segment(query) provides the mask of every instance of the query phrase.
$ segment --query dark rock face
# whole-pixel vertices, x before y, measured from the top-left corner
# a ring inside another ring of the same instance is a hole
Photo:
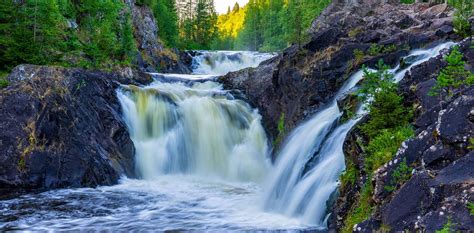
[[[56,67],[45,67],[29,65],[22,65],[15,68],[8,78],[11,84],[8,88],[0,90],[0,178],[0,189],[45,189],[67,187],[79,187],[115,184],[121,175],[135,177],[134,162],[134,148],[125,124],[122,120],[120,106],[115,91],[119,83],[128,84],[148,83],[152,80],[148,75],[127,70],[115,73],[90,72],[79,69],[68,69]]]
[[[454,230],[465,231],[472,231],[474,227],[474,218],[469,214],[468,203],[474,202],[474,155],[469,140],[474,137],[474,122],[471,117],[474,113],[474,87],[460,87],[453,96],[432,97],[427,94],[435,84],[435,79],[446,63],[441,55],[413,68],[400,83],[400,91],[404,96],[407,105],[416,106],[414,125],[416,129],[415,137],[404,142],[394,158],[376,171],[373,175],[374,192],[372,198],[376,208],[371,218],[357,225],[354,229],[366,232],[380,230],[376,226],[388,228],[392,231],[418,230],[431,232],[442,228],[449,218],[454,225]],[[340,229],[345,212],[353,203],[350,199],[362,186],[359,181],[341,190],[341,194],[333,210],[334,217],[330,220],[330,226],[336,229]],[[344,149],[347,160],[355,164],[361,170],[365,154],[360,144],[363,140],[363,135],[357,130],[353,130],[346,139]],[[384,188],[394,179],[394,171],[402,160],[413,168],[412,177],[404,184],[392,192]],[[460,45],[466,61],[466,69],[474,66],[474,49],[470,49],[470,41],[463,41]],[[360,174],[358,180],[363,180],[364,176]]]
[[[159,41],[157,22],[151,10],[146,6],[139,6],[135,4],[136,0],[124,0],[130,8],[134,29],[134,35],[139,52],[136,59],[139,68],[146,72],[180,73],[186,74],[191,73],[189,60],[190,56],[186,53],[175,50],[165,48],[163,44]]]
[[[298,124],[331,100],[349,75],[363,64],[371,66],[375,65],[379,59],[384,59],[386,63],[393,65],[399,63],[401,57],[405,56],[410,49],[417,48],[435,41],[448,39],[454,37],[453,32],[444,26],[452,26],[449,9],[444,5],[430,8],[428,4],[395,5],[394,1],[373,1],[369,0],[349,1],[342,0],[333,2],[314,22],[310,30],[311,34],[311,40],[300,48],[296,45],[287,49],[279,56],[266,62],[257,68],[244,70],[226,75],[220,79],[227,89],[237,89],[243,92],[254,106],[259,108],[266,128],[273,139],[278,137],[277,123],[284,112],[286,133],[291,131]],[[379,45],[382,49],[377,53],[369,53],[369,49],[374,43]],[[355,57],[355,51],[363,51],[362,57]],[[435,33],[442,29],[442,33]]]

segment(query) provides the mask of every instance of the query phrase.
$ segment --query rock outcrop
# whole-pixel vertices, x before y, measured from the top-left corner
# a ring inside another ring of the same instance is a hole
[[[0,189],[6,189],[10,192],[15,189],[44,189],[68,187],[79,187],[115,184],[122,174],[135,178],[134,155],[135,149],[121,115],[120,105],[116,96],[116,89],[121,84],[132,84],[147,83],[151,81],[151,76],[128,69],[114,73],[106,73],[56,67],[47,67],[28,65],[22,65],[15,68],[9,76],[10,86],[0,91]]]
[[[452,221],[452,230],[469,231],[474,230],[474,217],[470,213],[468,205],[474,203],[474,153],[471,140],[474,136],[474,87],[461,87],[451,96],[435,97],[428,95],[441,69],[447,65],[442,54],[420,65],[413,67],[400,83],[401,94],[405,96],[405,100],[407,105],[416,107],[414,125],[416,129],[415,137],[404,142],[393,159],[378,169],[372,176],[372,180],[367,180],[368,174],[363,174],[363,165],[366,154],[362,145],[366,144],[364,135],[355,127],[347,137],[344,148],[348,163],[352,163],[360,171],[355,183],[342,188],[329,223],[331,229],[340,230],[349,210],[353,208],[364,183],[371,182],[375,188],[371,200],[376,209],[369,219],[353,227],[355,232],[371,232],[376,230],[387,229],[394,231],[424,231],[433,232],[441,229],[448,221]],[[413,169],[411,178],[395,190],[387,189],[395,178],[395,170],[403,160]],[[463,41],[461,45],[461,49],[467,62],[466,68],[473,71],[474,59],[474,49],[470,48],[471,41]]]
[[[279,133],[277,125],[280,118],[284,113],[286,133],[290,131],[299,123],[333,98],[337,91],[352,72],[360,68],[361,64],[374,65],[380,59],[391,65],[398,63],[400,58],[408,53],[410,49],[418,48],[436,41],[457,38],[454,34],[450,16],[453,12],[445,5],[438,5],[431,7],[427,4],[395,5],[378,1],[365,0],[363,1],[335,1],[314,21],[310,30],[311,38],[309,42],[301,46],[295,45],[285,50],[282,54],[254,69],[249,69],[229,74],[219,79],[227,89],[237,89],[242,91],[253,105],[259,108],[266,128],[273,139],[277,138]]]
[[[134,35],[138,50],[136,61],[136,65],[142,70],[146,72],[180,73],[185,74],[191,73],[190,66],[190,57],[187,53],[178,51],[177,49],[167,49],[160,40],[158,35],[159,29],[155,17],[149,7],[137,5],[135,0],[124,0],[130,9],[134,30]]]

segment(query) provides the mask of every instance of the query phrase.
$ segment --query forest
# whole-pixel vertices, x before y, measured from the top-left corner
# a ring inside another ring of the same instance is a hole
[[[27,0],[20,2],[9,0],[0,2],[0,71],[4,75],[16,65],[25,63],[43,65],[59,65],[67,67],[73,67],[109,69],[116,66],[131,65],[137,51],[133,35],[130,11],[124,2],[113,0],[85,0],[80,2],[71,0],[49,0],[45,1]],[[306,31],[312,20],[332,1],[328,0],[252,0],[244,6],[236,5],[225,14],[219,15],[215,12],[214,0],[137,0],[134,4],[147,6],[152,10],[158,25],[159,36],[166,47],[187,50],[242,50],[279,51],[294,43],[300,44],[306,40]]]

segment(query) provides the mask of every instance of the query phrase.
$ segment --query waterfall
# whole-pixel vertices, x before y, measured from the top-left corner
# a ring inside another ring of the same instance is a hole
[[[352,75],[336,96],[329,106],[321,110],[310,119],[295,129],[285,141],[282,148],[277,155],[276,165],[269,176],[264,200],[264,209],[299,218],[307,224],[318,226],[322,228],[326,226],[330,198],[337,188],[339,183],[338,178],[345,168],[343,149],[343,144],[347,134],[350,130],[361,118],[365,113],[364,106],[360,106],[357,112],[358,118],[350,120],[342,125],[337,123],[342,114],[338,108],[336,100],[354,87],[363,77],[363,72],[359,71]],[[412,67],[422,63],[440,54],[441,50],[448,48],[454,44],[450,42],[425,50],[414,50],[405,59],[407,67],[398,66],[391,71],[395,76],[395,81],[399,82]],[[316,163],[312,168],[307,168],[310,161]]]
[[[267,160],[268,148],[266,135],[261,125],[261,118],[259,114],[243,101],[235,99],[216,83],[211,81],[203,82],[195,82],[188,85],[182,82],[168,83],[157,81],[146,87],[126,86],[117,91],[131,136],[136,148],[136,164],[141,176],[146,179],[152,179],[164,174],[173,174],[178,173],[220,177],[240,181],[260,181],[270,165]]]
[[[220,51],[216,52],[206,51],[199,51],[200,55],[193,58],[193,63],[192,67],[195,74],[218,75],[224,75],[230,72],[239,70],[250,67],[257,67],[261,62],[270,58],[274,56],[274,54],[264,53],[245,51]]]

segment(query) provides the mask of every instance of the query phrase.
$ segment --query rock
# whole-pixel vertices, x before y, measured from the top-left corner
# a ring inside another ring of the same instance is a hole
[[[407,105],[412,105],[416,106],[414,125],[416,129],[415,137],[404,142],[393,159],[378,169],[373,175],[374,190],[372,198],[375,206],[375,211],[369,219],[361,224],[363,231],[370,231],[379,230],[376,225],[369,225],[365,223],[376,223],[393,231],[426,231],[430,232],[439,230],[451,219],[455,230],[465,231],[474,229],[474,223],[466,204],[474,202],[473,157],[474,153],[469,148],[468,140],[474,136],[474,126],[471,120],[473,110],[474,87],[462,87],[454,92],[454,96],[429,97],[428,94],[435,82],[435,78],[446,64],[441,55],[412,68],[400,83],[400,90]],[[404,161],[413,169],[411,178],[402,185],[396,185],[393,191],[385,190],[386,184],[392,184],[399,161]],[[365,154],[362,148],[354,150],[354,146],[349,147],[344,146],[346,159],[352,161],[363,161]],[[466,40],[460,43],[460,47],[469,68],[474,62],[473,49],[469,47],[470,41]],[[344,145],[356,145],[361,148],[358,144],[367,145],[359,139],[364,135],[355,136],[353,130],[346,139]],[[349,192],[345,191],[359,188],[362,184],[356,184],[351,187],[345,187],[341,192],[341,196],[338,200],[348,199]],[[347,202],[338,201],[334,210],[339,211],[341,206],[347,209]],[[336,222],[336,227],[341,227],[341,220],[329,219]],[[367,175],[362,172],[357,179],[363,179]],[[340,212],[334,212],[340,216]]]
[[[160,41],[158,35],[158,28],[157,23],[152,11],[146,6],[140,6],[135,4],[135,0],[127,0],[127,3],[130,9],[134,28],[133,32],[139,51],[136,59],[137,64],[143,71],[148,72],[179,73],[187,74],[191,73],[189,59],[186,53],[182,53],[178,51],[165,48],[165,47]]]
[[[441,37],[444,36],[448,35],[453,33],[454,31],[453,27],[449,25],[444,25],[436,31],[436,35]]]
[[[314,113],[317,109],[330,101],[347,78],[363,64],[374,66],[380,59],[384,59],[386,64],[395,65],[399,63],[400,58],[407,55],[409,49],[417,48],[431,43],[435,41],[441,41],[451,36],[453,32],[447,32],[442,35],[436,35],[436,31],[441,28],[432,26],[435,22],[440,26],[450,24],[452,19],[439,12],[450,12],[441,8],[434,8],[429,11],[434,12],[431,17],[423,17],[420,8],[427,9],[427,4],[398,5],[397,1],[386,1],[382,2],[369,0],[347,1],[340,0],[332,3],[318,18],[314,20],[310,29],[310,41],[300,46],[295,45],[287,49],[278,57],[257,68],[232,73],[220,78],[226,89],[236,89],[247,95],[249,101],[260,110],[265,127],[273,139],[278,136],[277,123],[282,113],[285,113],[285,131],[289,132],[298,124]],[[377,43],[388,50],[382,50],[379,55],[367,56],[371,43]],[[355,59],[354,53],[357,49],[366,55]]]
[[[28,65],[22,65],[15,68],[8,77],[11,82],[9,87],[0,91],[0,150],[5,152],[0,154],[0,187],[9,189],[45,189],[69,187],[86,187],[115,184],[121,176],[135,177],[134,158],[135,149],[129,135],[121,114],[120,105],[116,96],[116,90],[120,84],[132,84],[147,83],[153,81],[149,75],[128,70],[111,73],[96,72],[56,67],[47,67]]]

